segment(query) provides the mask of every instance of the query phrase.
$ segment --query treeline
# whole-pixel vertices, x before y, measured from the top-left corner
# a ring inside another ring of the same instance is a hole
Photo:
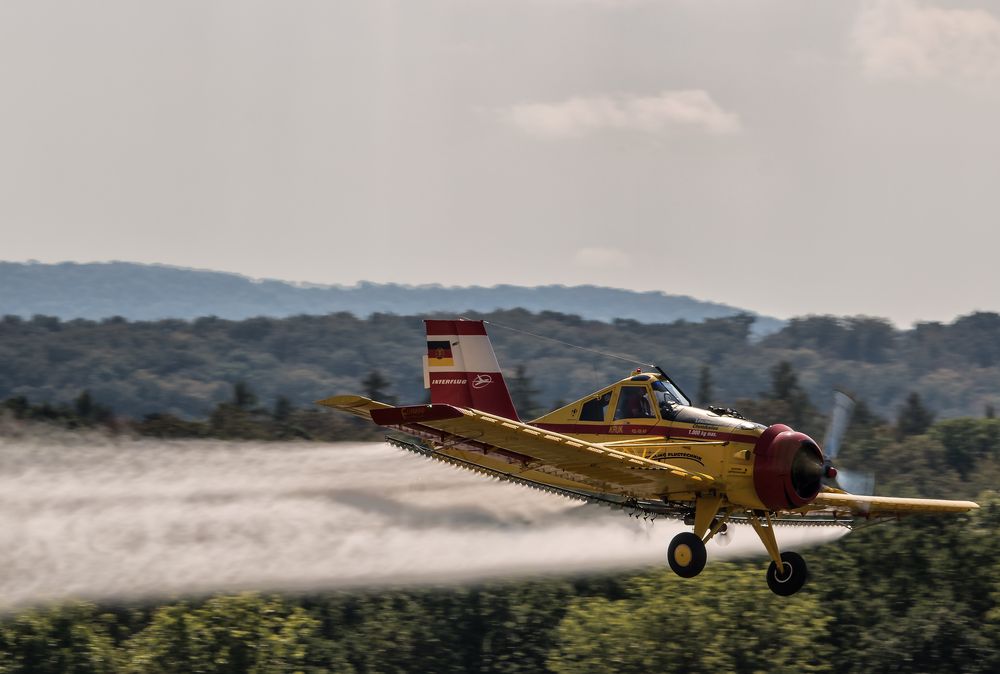
[[[566,346],[563,342],[660,364],[693,396],[707,368],[712,384],[712,403],[730,406],[768,390],[773,367],[788,361],[811,403],[825,409],[831,388],[840,387],[856,394],[877,414],[894,417],[911,393],[917,392],[938,418],[981,415],[1000,404],[1000,315],[974,314],[947,324],[928,323],[901,332],[880,319],[813,317],[791,320],[786,328],[757,342],[750,338],[751,316],[739,316],[689,323],[656,324],[625,320],[606,323],[550,312],[514,310],[485,314],[501,365],[510,373],[524,366],[540,409],[579,397],[627,374],[630,364]],[[283,396],[296,408],[336,393],[361,392],[363,380],[377,369],[387,378],[385,392],[403,403],[423,402],[421,360],[425,347],[421,318],[376,314],[365,320],[346,314],[232,321],[209,317],[188,321],[129,322],[123,319],[62,321],[40,316],[27,320],[9,316],[0,320],[0,399],[19,395],[51,404],[69,403],[84,390],[125,417],[140,418],[149,413],[166,413],[185,418],[203,417],[229,398],[233,384],[244,380],[270,408]],[[558,341],[544,340],[516,330],[529,331]]]
[[[937,419],[937,413],[928,407],[919,393],[911,392],[893,417],[877,415],[863,399],[858,402],[836,463],[838,467],[875,475],[877,493],[913,496],[952,498],[958,491],[974,494],[1000,484],[1000,421],[990,407],[982,418]],[[22,424],[45,423],[71,430],[97,428],[112,432],[171,439],[206,438],[237,440],[316,440],[321,441],[380,440],[386,430],[357,418],[313,405],[298,408],[282,395],[270,406],[263,405],[248,383],[239,380],[231,389],[230,395],[201,419],[184,418],[167,412],[148,413],[138,420],[120,416],[85,390],[69,404],[33,403],[23,395],[0,401],[0,415]],[[751,419],[785,422],[821,441],[829,421],[824,409],[812,402],[797,372],[787,360],[770,368],[768,385],[755,397],[735,401],[742,412]],[[539,411],[538,391],[524,367],[517,367],[508,382],[517,409]],[[359,392],[370,398],[395,403],[397,398],[389,392],[391,381],[374,369],[359,381]],[[714,384],[708,368],[703,366],[694,397],[703,404],[713,399]]]
[[[805,591],[791,598],[776,597],[764,585],[765,560],[711,563],[697,579],[683,580],[666,570],[580,579],[552,579],[441,589],[342,592],[311,596],[233,595],[152,605],[115,606],[80,603],[24,612],[0,620],[0,672],[40,674],[106,672],[341,672],[345,673],[464,672],[500,673],[617,671],[621,673],[674,672],[806,672],[821,673],[996,672],[1000,667],[1000,596],[996,582],[1000,569],[1000,507],[994,502],[971,516],[916,519],[854,532],[842,540],[808,551],[811,580]],[[753,536],[749,529],[738,526],[735,536]]]
[[[271,408],[259,404],[258,398],[245,382],[237,382],[233,387],[231,399],[218,403],[204,419],[190,419],[167,413],[149,413],[139,419],[117,416],[112,408],[94,400],[89,391],[84,391],[70,404],[33,403],[25,396],[16,396],[0,402],[0,420],[5,416],[16,424],[45,424],[69,430],[99,430],[116,434],[127,434],[170,439],[209,438],[231,440],[269,440],[278,441],[299,440],[320,441],[379,440],[384,434],[378,427],[359,419],[312,406],[301,408],[293,406],[287,398],[280,395]],[[1,432],[11,433],[18,428],[9,426]],[[375,382],[379,381],[377,373],[373,373]],[[378,389],[368,391],[377,396]]]
[[[15,421],[53,424],[69,430],[99,428],[116,433],[127,433],[164,438],[209,438],[239,440],[356,440],[379,439],[383,430],[359,419],[312,406],[297,408],[285,396],[279,396],[270,408],[259,404],[259,398],[245,382],[240,381],[233,385],[231,399],[218,403],[205,419],[186,419],[170,413],[152,412],[138,420],[116,415],[112,408],[95,400],[87,389],[69,404],[32,403],[26,396],[16,396],[0,402],[0,411]],[[782,361],[770,370],[770,387],[756,398],[737,401],[743,413],[753,419],[780,420],[819,438],[826,428],[828,416],[811,402],[790,362]],[[935,420],[935,413],[924,405],[919,393],[909,395],[894,421],[875,415],[863,400],[859,401],[854,417],[855,428],[862,428],[863,439],[879,436],[898,439],[925,433]],[[538,390],[523,366],[518,366],[507,382],[515,407],[528,418],[544,412],[537,399]],[[387,390],[391,383],[378,370],[374,370],[360,381],[360,393],[371,399],[397,405],[398,399]],[[703,365],[694,403],[705,406],[713,400],[713,384],[709,367]],[[994,410],[988,406],[985,418],[994,419]],[[975,421],[959,420],[958,425],[976,425]]]

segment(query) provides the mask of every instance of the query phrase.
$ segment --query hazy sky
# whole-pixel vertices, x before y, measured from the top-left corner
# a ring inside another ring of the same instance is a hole
[[[898,321],[943,320],[977,309],[1000,311],[1000,2],[622,0],[230,0],[61,2],[4,0],[0,4],[0,260],[132,260],[236,271],[252,276],[348,285],[359,280],[454,284],[597,284],[693,295],[780,316],[820,313],[881,315]]]

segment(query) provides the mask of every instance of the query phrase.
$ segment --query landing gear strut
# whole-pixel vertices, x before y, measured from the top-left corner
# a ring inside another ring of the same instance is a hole
[[[751,524],[763,543],[772,561],[767,572],[767,582],[770,589],[776,594],[783,596],[789,596],[799,591],[805,583],[808,577],[807,565],[804,560],[799,554],[792,552],[780,553],[775,537],[772,522],[768,513],[763,513],[765,521],[761,521],[756,512],[750,512],[749,519]]]

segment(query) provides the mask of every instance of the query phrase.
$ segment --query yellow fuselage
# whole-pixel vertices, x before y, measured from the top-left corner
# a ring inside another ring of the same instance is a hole
[[[765,427],[747,420],[685,405],[667,403],[655,387],[661,375],[645,373],[622,380],[530,422],[534,426],[595,443],[610,443],[615,449],[713,477],[713,490],[725,496],[727,501],[753,508],[763,508],[753,483],[753,449]],[[546,472],[529,468],[518,472],[519,476],[533,481],[569,489],[594,492],[594,487]],[[686,501],[696,497],[689,482],[678,479],[657,493],[636,492],[630,495],[638,498]],[[510,472],[510,461],[504,458],[444,447],[441,452],[499,471]]]

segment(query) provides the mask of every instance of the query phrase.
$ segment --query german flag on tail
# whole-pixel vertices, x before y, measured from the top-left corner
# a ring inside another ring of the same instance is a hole
[[[428,346],[428,365],[431,367],[454,366],[454,361],[450,341],[446,340],[440,341],[434,341],[428,340],[427,344]]]

